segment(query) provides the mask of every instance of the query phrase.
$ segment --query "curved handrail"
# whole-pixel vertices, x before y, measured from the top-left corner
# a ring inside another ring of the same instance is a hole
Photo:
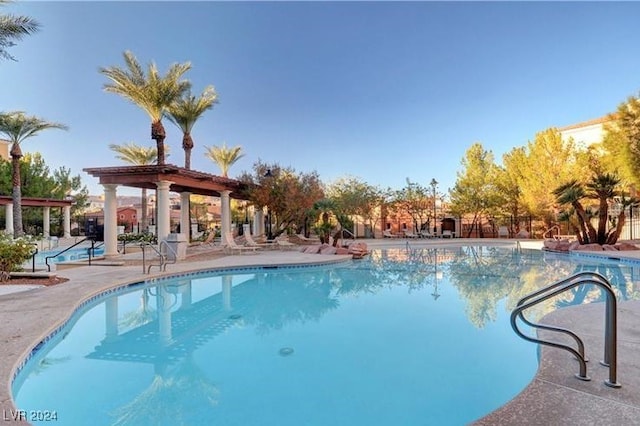
[[[88,253],[89,256],[88,261],[91,266],[91,261],[92,255],[95,256],[94,249],[95,240],[89,237],[87,237],[57,253],[56,254],[45,257],[45,263],[49,273],[51,270],[51,266],[48,262],[49,260],[63,254],[69,250],[88,240],[92,241],[91,242],[91,246]]]
[[[176,263],[177,259],[177,254],[173,249],[166,241],[162,240],[158,245],[158,249],[155,245],[147,242],[141,242],[140,245],[142,253],[142,260],[143,274],[149,274],[151,267],[155,266],[159,266],[160,270],[164,272],[167,264],[172,264]],[[156,264],[153,263],[149,264],[148,269],[146,266],[146,254],[145,247],[151,247],[156,253],[159,257],[160,263]],[[173,255],[171,259],[167,259],[167,252],[169,252]],[[163,253],[163,247],[165,250]]]
[[[537,291],[533,292],[522,298],[517,302],[516,306],[520,306],[526,301],[543,294],[553,289],[583,277],[589,277],[595,279],[601,280],[602,283],[610,286],[606,278],[597,272],[589,271],[584,271],[575,274],[565,279],[560,280],[545,287]],[[560,332],[568,335],[574,339],[578,347],[578,350],[586,362],[589,360],[584,356],[584,345],[581,339],[576,334],[569,330],[564,328],[545,325],[531,322],[525,317],[523,312],[521,310],[519,317],[523,322],[532,327],[552,331]]]
[[[536,343],[566,350],[571,353],[578,359],[580,366],[580,372],[575,376],[582,380],[590,380],[587,374],[586,360],[583,353],[569,346],[525,335],[518,327],[517,318],[523,319],[526,323],[552,331],[566,332],[580,342],[582,341],[571,331],[555,327],[545,326],[540,327],[540,324],[533,324],[524,319],[523,311],[539,303],[580,285],[587,284],[592,284],[600,287],[606,293],[605,358],[601,364],[609,367],[609,379],[604,381],[607,386],[617,388],[621,386],[617,381],[617,301],[610,283],[600,274],[593,272],[582,272],[568,278],[552,284],[527,296],[519,301],[517,307],[512,311],[510,321],[514,332],[525,340]],[[577,279],[584,275],[588,278]]]

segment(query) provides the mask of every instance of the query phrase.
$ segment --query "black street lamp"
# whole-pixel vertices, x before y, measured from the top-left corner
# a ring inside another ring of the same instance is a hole
[[[438,182],[434,179],[436,178],[432,178],[430,185],[432,187],[433,193],[433,213],[434,221],[433,232],[435,236],[437,229],[436,219],[437,215],[436,204],[437,188]]]
[[[268,241],[273,239],[272,230],[272,221],[270,209],[268,203],[267,206],[267,237]],[[274,176],[271,171],[271,169],[268,169],[264,176],[266,178],[270,179],[274,177]]]

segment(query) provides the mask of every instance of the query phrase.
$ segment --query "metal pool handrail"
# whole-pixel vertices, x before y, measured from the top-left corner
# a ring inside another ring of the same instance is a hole
[[[586,359],[584,355],[584,345],[582,341],[576,334],[569,330],[530,322],[523,316],[523,311],[533,306],[573,288],[585,284],[593,284],[601,288],[606,293],[605,328],[605,342],[604,359],[600,364],[609,367],[609,379],[604,381],[608,387],[618,388],[622,386],[617,382],[617,301],[611,285],[605,277],[595,272],[581,272],[565,279],[553,283],[520,299],[511,314],[511,325],[516,334],[525,340],[535,343],[563,349],[571,353],[578,359],[580,366],[580,371],[575,377],[587,381],[591,379],[587,376]],[[572,337],[578,343],[578,351],[570,346],[525,335],[518,327],[517,318],[533,327],[564,333]]]
[[[45,263],[49,273],[51,270],[51,266],[49,263],[49,259],[55,258],[71,249],[88,240],[92,241],[91,242],[91,246],[88,250],[88,263],[90,267],[91,261],[92,256],[95,256],[95,240],[89,237],[88,237],[81,240],[59,252],[53,255],[45,257]]]

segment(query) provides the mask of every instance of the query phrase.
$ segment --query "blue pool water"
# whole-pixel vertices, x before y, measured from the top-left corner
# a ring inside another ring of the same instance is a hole
[[[53,256],[49,260],[49,264],[71,261],[87,259],[89,255],[89,246],[85,247],[80,247],[72,248],[62,253],[61,253],[65,248],[60,248],[52,250],[42,251],[35,254],[35,261],[36,265],[44,265],[46,257]],[[104,252],[104,247],[100,247],[94,249],[95,256],[101,256]],[[29,260],[28,264],[31,264],[31,260]]]
[[[639,266],[538,252],[486,247],[463,247],[454,249],[378,250],[363,260],[333,266],[243,270],[191,275],[132,286],[86,305],[49,341],[41,347],[17,376],[12,386],[16,405],[27,412],[53,412],[59,425],[464,425],[507,403],[531,381],[537,368],[537,347],[516,337],[509,325],[509,312],[519,298],[545,284],[581,270],[598,270],[612,281],[621,300],[637,296]],[[601,300],[599,292],[585,285],[535,308],[528,315],[532,320],[562,306]]]

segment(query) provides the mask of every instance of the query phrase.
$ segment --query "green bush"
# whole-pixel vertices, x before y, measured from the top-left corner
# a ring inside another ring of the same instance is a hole
[[[0,234],[0,281],[6,281],[10,279],[10,272],[23,271],[22,265],[34,255],[36,248],[34,244],[34,240],[28,237],[25,237],[14,239],[9,234]]]
[[[151,243],[157,243],[156,235],[149,233],[139,233],[141,234],[133,233],[124,233],[119,235],[118,236],[118,240],[127,243],[127,244],[132,243],[140,243],[144,242]]]

